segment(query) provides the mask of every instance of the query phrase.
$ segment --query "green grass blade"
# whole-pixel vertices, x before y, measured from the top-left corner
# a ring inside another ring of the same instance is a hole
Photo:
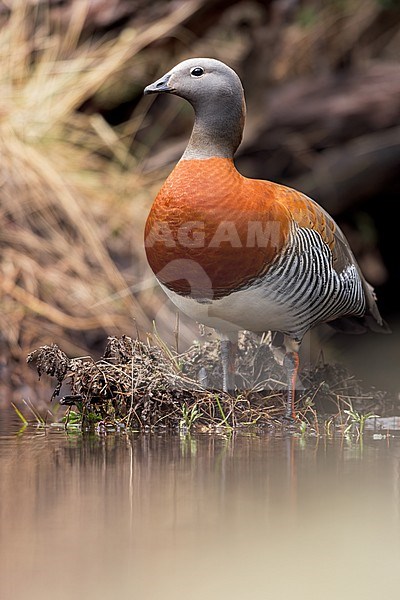
[[[12,405],[17,415],[20,419],[24,425],[25,426],[29,425],[28,424],[28,422],[24,416],[14,403],[11,402]]]

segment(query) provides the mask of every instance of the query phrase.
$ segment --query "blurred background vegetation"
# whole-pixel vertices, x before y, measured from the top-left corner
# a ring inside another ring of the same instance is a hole
[[[245,175],[283,182],[309,194],[334,215],[346,233],[368,280],[376,287],[382,312],[389,321],[397,316],[400,270],[396,205],[400,190],[400,3],[396,0],[188,0],[157,1],[137,0],[9,0],[0,3],[0,376],[2,383],[20,391],[24,380],[18,368],[28,351],[41,344],[56,342],[70,355],[96,353],[104,348],[106,336],[150,330],[154,318],[162,335],[173,337],[175,310],[154,283],[143,253],[143,227],[152,199],[184,149],[192,123],[192,109],[185,103],[172,97],[142,97],[143,88],[181,60],[195,56],[209,56],[225,61],[239,72],[246,91],[248,114],[244,140],[237,157],[237,166]],[[180,334],[183,345],[194,337],[195,327],[183,318]]]

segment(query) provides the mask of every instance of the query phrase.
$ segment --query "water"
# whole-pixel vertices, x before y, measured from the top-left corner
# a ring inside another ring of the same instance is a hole
[[[400,439],[383,435],[376,440],[369,433],[362,444],[341,439],[303,439],[294,436],[248,435],[223,436],[113,435],[103,437],[72,435],[64,432],[27,430],[21,436],[12,431],[0,437],[0,596],[1,600],[38,599],[179,599],[297,599],[397,598],[400,582]]]

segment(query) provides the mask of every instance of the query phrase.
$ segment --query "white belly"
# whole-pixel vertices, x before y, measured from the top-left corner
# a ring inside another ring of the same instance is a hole
[[[181,296],[160,284],[173,303],[184,313],[194,320],[207,326],[212,327],[223,333],[241,330],[247,330],[257,332],[270,330],[279,331],[286,331],[288,327],[288,314],[284,307],[268,299],[261,287],[255,287],[235,292],[223,298],[206,302],[199,302],[189,297]]]

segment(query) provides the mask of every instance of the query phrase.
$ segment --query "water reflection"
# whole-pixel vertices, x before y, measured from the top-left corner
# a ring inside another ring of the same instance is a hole
[[[131,598],[162,599],[175,598],[288,598],[292,593],[297,598],[372,598],[385,593],[396,598],[399,584],[399,473],[400,441],[394,438],[375,440],[367,438],[363,447],[340,439],[324,440],[269,436],[183,436],[153,435],[93,437],[51,432],[27,433],[21,436],[0,436],[1,598],[17,600],[24,598]]]

